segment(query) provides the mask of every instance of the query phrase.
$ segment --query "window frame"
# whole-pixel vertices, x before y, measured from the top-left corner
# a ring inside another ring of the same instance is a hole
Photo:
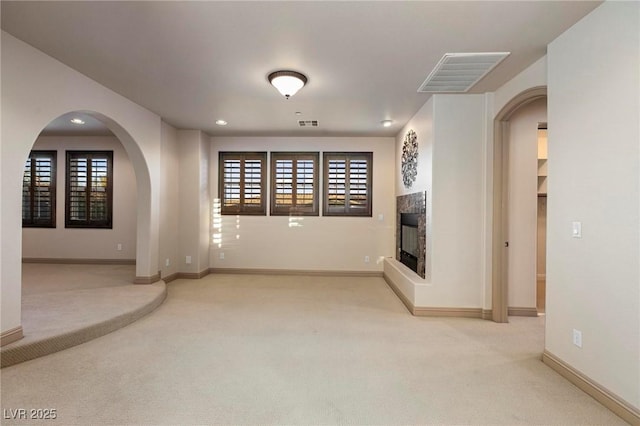
[[[113,168],[113,151],[70,150],[67,150],[65,164],[65,228],[113,229],[113,183],[114,179]],[[71,159],[86,158],[87,162],[87,183],[89,182],[92,169],[91,161],[95,158],[102,158],[107,157],[107,183],[105,187],[106,205],[106,217],[102,219],[91,219],[90,215],[92,199],[91,194],[92,185],[86,184],[87,201],[85,209],[87,213],[87,218],[83,220],[75,219],[71,219],[71,193],[79,191],[71,191]]]
[[[30,219],[25,220],[23,215],[22,224],[22,228],[56,228],[56,222],[57,168],[57,151],[53,150],[32,150],[25,164],[25,169],[23,172],[23,184],[22,207],[24,214],[24,193],[25,183],[26,163],[30,161],[29,207]],[[34,198],[36,185],[34,185],[38,171],[36,166],[37,158],[48,158],[51,162],[49,187],[50,207],[50,217],[45,220],[38,220],[34,219],[34,213],[35,207]]]
[[[369,217],[372,217],[373,203],[372,197],[373,191],[373,152],[323,152],[323,216]],[[350,187],[351,183],[345,178],[344,182],[345,190],[345,203],[342,209],[331,206],[329,202],[329,191],[331,183],[329,175],[329,169],[330,161],[334,159],[345,159],[345,174],[349,173],[350,167],[350,162],[357,159],[363,159],[367,162],[366,185],[366,197],[367,203],[364,209],[356,209],[349,206],[351,195]]]
[[[270,186],[271,191],[270,198],[270,215],[275,216],[319,216],[319,152],[271,152],[270,171],[271,175]],[[313,163],[312,192],[312,206],[299,206],[297,203],[298,187],[299,181],[297,180],[298,166],[298,161],[309,161],[310,159]],[[278,174],[277,162],[280,160],[288,160],[292,161],[292,177],[291,188],[292,204],[288,207],[277,204],[278,186],[277,187]]]
[[[243,215],[266,216],[266,212],[267,202],[266,198],[267,184],[266,178],[267,168],[267,152],[220,151],[218,165],[218,198],[220,199],[221,211],[221,215]],[[245,177],[246,160],[260,160],[261,164],[260,177],[260,203],[256,206],[244,203],[246,186],[244,181]],[[239,160],[241,163],[240,170],[240,180],[237,184],[240,186],[239,201],[236,206],[226,206],[225,203],[225,160]]]

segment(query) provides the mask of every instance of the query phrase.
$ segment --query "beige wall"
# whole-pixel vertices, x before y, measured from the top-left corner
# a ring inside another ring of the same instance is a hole
[[[199,130],[178,130],[179,178],[180,222],[178,264],[179,272],[198,273],[209,269],[209,243],[210,229],[208,172],[209,162],[209,137]],[[190,263],[187,262],[187,256],[190,256]]]
[[[55,118],[72,111],[83,111],[103,121],[123,144],[135,171],[137,188],[136,263],[136,275],[143,277],[154,276],[158,270],[160,150],[161,121],[158,116],[106,88],[6,33],[2,33],[2,121],[1,125],[2,151],[0,172],[2,176],[2,210],[0,214],[0,224],[2,231],[2,273],[0,277],[1,307],[0,321],[3,332],[19,326],[21,321],[21,266],[22,244],[21,209],[21,184],[25,160],[42,129]]]
[[[57,152],[56,228],[23,228],[23,241],[22,254],[23,258],[101,259],[135,259],[136,247],[136,189],[135,174],[126,152],[116,137],[70,137],[56,136],[54,137],[39,137],[33,147],[34,150],[52,150]],[[113,229],[99,229],[65,228],[65,186],[66,166],[65,155],[66,150],[113,150]],[[117,244],[121,244],[122,250],[117,250]]]
[[[547,112],[546,99],[541,99],[524,106],[515,112],[510,119],[508,142],[509,161],[508,168],[508,237],[509,244],[508,268],[508,307],[536,308],[537,215],[537,182],[538,124],[547,122]]]
[[[314,152],[333,151],[373,151],[373,217],[304,217],[298,221],[301,226],[289,227],[289,217],[284,216],[223,216],[222,248],[212,247],[210,266],[220,268],[317,270],[334,271],[382,271],[382,264],[378,257],[393,256],[395,248],[395,192],[394,138],[322,137],[212,137],[211,141],[210,158],[210,177],[211,199],[218,197],[218,152],[223,151],[310,151]],[[370,262],[365,264],[364,257],[369,256]],[[220,253],[224,253],[224,259],[220,259]]]
[[[640,2],[605,2],[550,44],[548,49],[549,149],[547,280],[546,350],[639,409],[640,403],[640,131],[638,124],[640,113]],[[572,238],[572,224],[575,220],[582,222],[582,238]],[[582,331],[582,349],[572,344],[573,328]]]
[[[481,259],[483,224],[482,196],[484,135],[485,127],[485,95],[434,95],[433,189],[432,250],[432,288],[423,287],[416,294],[416,306],[482,307],[482,286]]]
[[[167,123],[162,122],[162,133],[161,142],[162,146],[161,167],[163,171],[161,178],[160,221],[160,230],[159,253],[161,276],[166,277],[178,272],[179,260],[178,256],[179,250],[179,228],[180,224],[179,215],[180,204],[179,191],[179,148],[177,130]]]
[[[488,309],[492,308],[492,299],[493,293],[492,289],[493,269],[493,208],[494,200],[493,196],[494,148],[494,120],[505,106],[515,97],[526,90],[538,87],[547,87],[547,57],[544,56],[494,92],[487,94],[487,124],[485,132],[485,149],[484,154],[485,158],[484,169],[484,204],[483,209],[485,213],[483,251],[484,306]]]
[[[396,137],[396,196],[425,191],[427,192],[426,203],[426,210],[427,222],[426,226],[425,281],[430,283],[432,267],[431,263],[432,245],[432,205],[433,153],[434,136],[433,133],[433,96],[421,108],[409,121]],[[416,132],[418,144],[418,172],[415,181],[410,188],[405,188],[401,173],[401,167],[402,149],[405,136],[410,129]]]
[[[482,246],[484,228],[483,197],[484,150],[486,121],[486,100],[484,95],[433,95],[396,137],[396,170],[400,170],[403,137],[410,128],[416,131],[419,145],[418,174],[415,184],[409,189],[404,188],[400,173],[396,172],[396,192],[409,193],[427,190],[427,239],[426,280],[417,280],[401,290],[414,305],[420,307],[483,307]]]

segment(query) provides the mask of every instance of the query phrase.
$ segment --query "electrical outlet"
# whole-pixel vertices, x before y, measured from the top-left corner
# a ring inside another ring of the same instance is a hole
[[[219,258],[220,260],[224,260],[225,259],[225,255],[224,252],[220,252],[219,254]]]
[[[122,251],[122,245],[123,244],[119,243],[117,245],[117,251]]]
[[[192,262],[192,257],[190,256],[186,256],[185,261],[186,264],[191,264]]]
[[[170,266],[170,260],[168,257],[165,261],[165,265],[166,267]]]
[[[573,344],[578,347],[581,348],[582,348],[582,332],[579,330],[573,329]]]
[[[370,263],[370,258],[369,256],[365,256],[364,259],[364,263]]]

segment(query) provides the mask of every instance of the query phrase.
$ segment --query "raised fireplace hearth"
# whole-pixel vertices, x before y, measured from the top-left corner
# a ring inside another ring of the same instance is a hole
[[[422,278],[425,278],[426,244],[426,192],[420,192],[418,193],[410,194],[397,197],[396,259],[415,272]]]

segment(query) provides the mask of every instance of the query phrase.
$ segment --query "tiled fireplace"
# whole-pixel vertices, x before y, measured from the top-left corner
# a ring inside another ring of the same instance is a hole
[[[425,279],[426,241],[426,191],[406,195],[398,196],[396,204],[397,223],[396,230],[396,259],[401,262],[414,271],[421,277]]]

